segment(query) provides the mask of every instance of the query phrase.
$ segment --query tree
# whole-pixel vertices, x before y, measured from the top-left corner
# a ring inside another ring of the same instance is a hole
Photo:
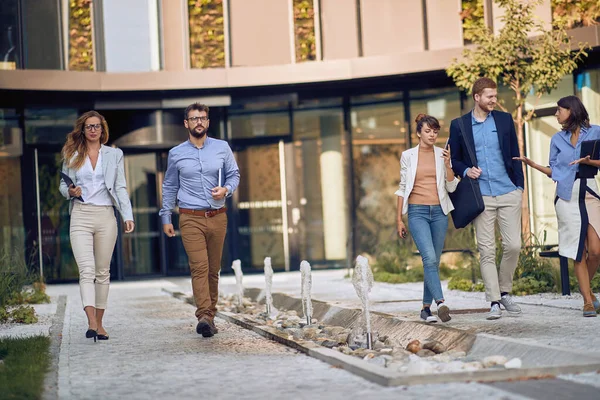
[[[543,94],[547,94],[557,87],[563,77],[573,72],[579,62],[587,55],[585,46],[580,43],[575,47],[564,25],[559,22],[554,22],[550,30],[545,29],[542,22],[534,14],[535,8],[543,0],[493,0],[506,11],[501,19],[503,26],[497,35],[488,27],[474,27],[471,33],[474,48],[463,49],[462,60],[454,59],[446,70],[448,76],[452,78],[458,87],[470,93],[473,84],[479,77],[486,76],[502,83],[513,91],[516,110],[512,110],[515,121],[520,154],[525,154],[523,134],[524,124],[534,116],[535,108],[525,110],[525,101],[528,94],[534,93],[537,101]],[[527,180],[525,172],[525,186],[523,194],[522,219],[522,231],[525,238],[530,238]]]

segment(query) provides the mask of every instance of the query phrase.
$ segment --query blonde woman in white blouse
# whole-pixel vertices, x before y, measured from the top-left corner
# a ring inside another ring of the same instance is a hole
[[[62,150],[63,162],[62,172],[68,176],[74,184],[69,187],[62,178],[59,190],[70,203],[69,212],[71,216],[70,227],[70,240],[75,259],[78,265],[81,296],[84,310],[88,319],[88,329],[85,337],[107,341],[109,337],[102,323],[108,297],[110,276],[110,264],[117,236],[117,225],[114,208],[118,210],[125,222],[125,234],[134,231],[134,224],[131,203],[127,192],[123,161],[123,152],[119,149],[109,147],[104,145],[108,140],[109,134],[107,122],[102,115],[95,111],[88,111],[78,118],[72,132],[67,135],[67,140]]]

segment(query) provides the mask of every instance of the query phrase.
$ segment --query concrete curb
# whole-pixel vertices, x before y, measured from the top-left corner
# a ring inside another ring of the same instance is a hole
[[[60,295],[57,302],[57,308],[56,313],[53,318],[52,324],[50,328],[49,336],[51,341],[50,347],[51,361],[49,369],[44,380],[44,391],[42,397],[45,400],[51,400],[58,399],[58,380],[59,360],[65,314],[67,297],[66,295]]]
[[[600,371],[600,360],[593,358],[590,363],[513,369],[492,369],[451,373],[442,373],[423,375],[409,375],[384,368],[328,348],[322,347],[312,342],[290,340],[287,335],[270,326],[260,325],[253,321],[240,318],[238,314],[218,311],[216,316],[250,330],[264,337],[290,347],[327,363],[337,368],[341,368],[370,381],[385,386],[403,386],[408,385],[474,381],[485,382],[531,378],[544,378],[561,374],[572,374]],[[447,327],[402,320],[385,314],[374,314],[373,328],[381,334],[393,337],[401,337],[410,331],[412,339],[424,335],[442,341],[447,341],[451,339],[461,341],[460,345],[450,348],[467,352],[479,338],[474,334]],[[361,311],[331,306],[326,303],[313,300],[314,317],[324,323],[347,327],[353,327]],[[295,310],[300,300],[279,293],[273,294],[274,305],[279,309]],[[193,298],[180,292],[175,292],[164,288],[163,291],[190,304],[194,304]],[[262,291],[258,289],[247,289],[246,294],[253,298],[258,291],[258,299]],[[530,345],[530,351],[536,352],[541,350],[534,345]],[[524,343],[518,343],[517,351],[523,351]],[[485,340],[496,340],[492,335],[486,335]],[[512,342],[507,341],[501,344],[505,347]],[[417,335],[412,329],[418,330]],[[467,346],[467,350],[461,350]]]

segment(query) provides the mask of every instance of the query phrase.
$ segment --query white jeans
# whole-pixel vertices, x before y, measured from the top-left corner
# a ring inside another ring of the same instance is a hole
[[[501,297],[501,292],[511,292],[513,283],[513,277],[516,269],[521,248],[521,216],[522,192],[518,189],[504,195],[498,196],[483,196],[485,210],[474,220],[474,224],[480,258],[480,270],[485,285],[487,301],[498,301]],[[497,220],[502,240],[503,254],[499,269],[496,265],[496,249],[495,226]]]
[[[117,236],[117,223],[112,206],[97,206],[76,202],[73,206],[70,224],[70,239],[73,253],[78,266],[81,297],[84,308],[90,306],[106,310],[110,279],[110,264]]]

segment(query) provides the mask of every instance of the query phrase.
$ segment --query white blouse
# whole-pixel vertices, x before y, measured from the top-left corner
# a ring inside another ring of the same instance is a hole
[[[83,165],[76,173],[76,185],[82,187],[82,196],[85,204],[90,204],[102,206],[112,206],[113,204],[105,183],[102,165],[102,152],[99,152],[96,168],[93,169],[89,156],[87,156]]]

